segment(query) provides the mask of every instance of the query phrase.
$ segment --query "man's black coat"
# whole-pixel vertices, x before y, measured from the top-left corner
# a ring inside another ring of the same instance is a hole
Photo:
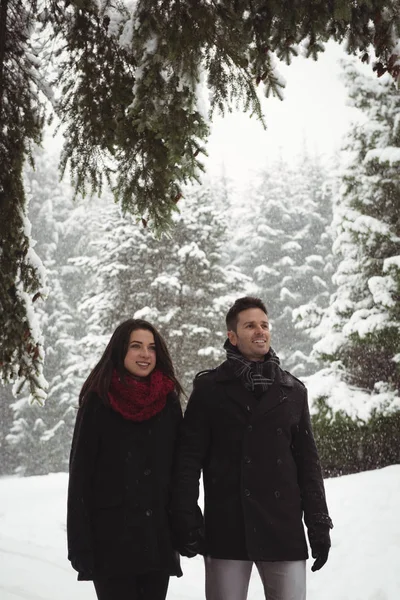
[[[78,412],[71,451],[67,517],[68,557],[79,572],[79,580],[148,572],[152,570],[161,570],[177,575],[181,574],[178,558],[172,547],[168,511],[172,463],[178,427],[182,417],[180,405],[174,393],[168,396],[165,408],[157,415],[140,423],[125,419],[118,413],[105,405],[97,395],[91,394],[84,402]]]
[[[249,560],[280,561],[305,559],[308,555],[302,519],[303,515],[311,540],[318,539],[318,532],[327,532],[331,525],[328,513],[320,464],[311,427],[306,387],[290,374],[278,368],[274,384],[258,400],[233,374],[228,362],[224,362],[220,367],[197,377],[182,424],[173,489],[173,520],[177,546],[184,544],[203,523],[197,506],[200,473],[203,469],[205,500],[204,513],[205,553],[215,558]]]

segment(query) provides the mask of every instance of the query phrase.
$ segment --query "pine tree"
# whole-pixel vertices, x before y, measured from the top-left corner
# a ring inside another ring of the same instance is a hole
[[[16,0],[1,0],[0,7],[0,204],[0,327],[1,334],[0,355],[0,372],[4,382],[19,380],[21,384],[28,380],[31,394],[38,402],[42,402],[45,396],[46,383],[43,377],[43,354],[42,337],[32,304],[43,294],[45,284],[42,266],[32,246],[30,238],[30,226],[26,216],[27,209],[22,176],[24,161],[31,153],[31,143],[40,141],[43,118],[43,102],[39,93],[37,64],[31,40],[31,31],[37,3],[32,2],[32,14],[27,3]]]
[[[178,373],[186,390],[190,391],[192,379],[197,371],[215,366],[223,355],[224,329],[224,314],[236,295],[243,292],[246,279],[236,268],[225,264],[226,227],[223,219],[211,205],[217,191],[204,188],[188,192],[182,204],[182,212],[174,218],[170,237],[156,238],[148,228],[128,217],[122,218],[116,209],[106,208],[100,217],[100,230],[98,239],[92,242],[95,248],[101,246],[102,252],[90,257],[77,258],[76,263],[87,272],[97,273],[96,291],[89,290],[79,308],[87,319],[89,333],[82,342],[86,347],[87,367],[88,372],[98,359],[114,328],[123,320],[134,316],[146,319],[155,324],[165,337]]]
[[[57,182],[56,159],[51,153],[35,152],[36,170],[26,172],[26,188],[32,197],[29,214],[38,250],[42,256],[48,276],[48,293],[46,301],[38,314],[39,323],[43,332],[43,344],[46,357],[44,373],[49,385],[45,407],[32,406],[29,397],[23,394],[12,403],[14,417],[12,425],[7,433],[7,450],[13,453],[14,465],[21,474],[31,475],[67,470],[71,436],[76,414],[77,401],[81,380],[76,375],[74,367],[78,361],[79,351],[78,343],[83,325],[75,309],[76,301],[74,294],[78,293],[81,284],[80,276],[68,263],[68,258],[79,250],[79,246],[84,244],[84,220],[79,207],[73,207],[71,186]]]
[[[225,314],[238,295],[243,295],[248,279],[237,268],[230,264],[227,252],[227,244],[229,232],[225,218],[214,208],[214,204],[218,205],[218,197],[226,194],[225,186],[193,190],[183,203],[181,216],[177,221],[172,231],[172,241],[170,253],[170,263],[165,272],[166,278],[158,276],[153,285],[162,301],[158,306],[159,313],[158,320],[161,328],[168,340],[182,381],[186,390],[190,392],[193,378],[198,371],[216,366],[224,357],[223,345],[226,335]],[[168,285],[164,287],[165,281],[179,282],[179,287]],[[175,307],[171,315],[171,307]]]
[[[33,302],[45,292],[40,264],[32,249],[26,219],[27,210],[22,177],[23,163],[30,154],[31,143],[40,141],[44,118],[44,97],[49,98],[54,111],[65,125],[66,139],[62,165],[71,169],[78,190],[83,193],[87,184],[97,191],[101,190],[103,175],[113,185],[114,193],[124,209],[153,220],[157,227],[166,228],[184,184],[198,177],[202,167],[199,158],[209,131],[208,118],[199,101],[200,82],[205,81],[211,96],[211,110],[223,110],[239,103],[262,119],[256,88],[262,85],[266,94],[282,95],[283,84],[275,65],[275,57],[288,63],[300,51],[315,59],[328,39],[345,41],[349,53],[361,52],[363,60],[368,60],[371,44],[378,58],[373,67],[379,75],[388,70],[395,78],[399,76],[399,44],[396,33],[400,27],[397,0],[380,0],[350,4],[345,0],[332,3],[239,1],[223,0],[217,2],[140,0],[134,3],[87,0],[0,0],[0,163],[2,167],[0,175],[0,328],[3,337],[0,347],[0,366],[3,380],[28,381],[33,398],[42,401],[46,384],[42,377],[43,352],[40,331],[34,319]],[[48,73],[59,73],[53,85]]]
[[[272,165],[260,175],[260,182],[247,195],[245,204],[247,217],[240,219],[244,224],[237,233],[233,251],[236,255],[236,264],[252,277],[257,287],[255,291],[266,303],[271,322],[273,346],[279,354],[285,367],[300,376],[316,369],[310,357],[313,343],[306,334],[294,324],[298,308],[305,303],[312,302],[318,306],[326,306],[330,293],[330,273],[326,266],[326,258],[330,251],[330,242],[327,227],[331,219],[330,197],[326,171],[319,161],[306,156],[297,166],[290,167],[282,163]]]
[[[344,378],[352,384],[371,390],[382,383],[394,389],[400,389],[400,259],[400,94],[390,79],[375,80],[359,72],[352,62],[344,65],[349,94],[354,105],[364,113],[366,122],[354,126],[348,136],[346,149],[349,157],[341,175],[341,185],[334,208],[334,224],[336,232],[334,246],[339,263],[333,279],[338,288],[331,300],[329,308],[324,312],[316,333],[322,338],[315,346],[315,350],[323,359],[341,366]]]
[[[15,401],[12,392],[11,386],[0,385],[0,454],[1,458],[0,463],[0,476],[5,475],[12,474],[18,465],[16,456],[11,446],[7,442],[7,435],[8,435],[13,422],[13,412],[11,406],[12,402]]]

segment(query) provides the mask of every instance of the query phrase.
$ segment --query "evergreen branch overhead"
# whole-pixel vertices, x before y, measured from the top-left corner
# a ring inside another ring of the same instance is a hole
[[[74,0],[64,5],[59,1],[52,21],[57,35],[63,40],[65,58],[60,70],[60,100],[55,109],[66,128],[66,141],[62,163],[63,170],[69,163],[78,193],[85,193],[87,184],[95,192],[101,190],[103,176],[112,181],[116,198],[125,210],[151,220],[161,229],[167,226],[183,184],[197,178],[202,169],[200,159],[209,131],[209,121],[216,109],[223,113],[235,106],[251,112],[264,123],[257,87],[282,99],[284,85],[277,70],[274,57],[287,63],[300,53],[316,60],[328,40],[346,41],[348,53],[359,53],[363,61],[372,46],[378,59],[372,67],[380,74],[387,70],[397,77],[399,73],[395,51],[400,18],[394,1],[334,2],[288,0],[284,2],[248,0],[210,2],[203,0],[170,1],[137,0],[130,12],[122,1],[116,6],[108,2],[99,4],[93,0]],[[210,100],[209,115],[199,108],[198,96],[201,82],[208,89]]]

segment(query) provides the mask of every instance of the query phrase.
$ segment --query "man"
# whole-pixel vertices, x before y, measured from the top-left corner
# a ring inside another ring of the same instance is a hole
[[[305,562],[308,554],[302,519],[303,514],[314,561],[312,571],[320,569],[327,560],[330,547],[330,530],[332,523],[328,513],[320,464],[312,432],[305,385],[280,367],[278,358],[270,346],[270,327],[265,305],[259,298],[245,297],[237,300],[227,313],[228,340],[224,344],[228,358],[217,369],[200,373],[196,377],[183,422],[178,451],[171,514],[176,546],[182,555],[191,556],[200,553],[205,556],[206,600],[246,600],[252,565],[256,563],[268,600],[306,600]],[[202,470],[204,486],[204,520],[198,505],[199,481]]]

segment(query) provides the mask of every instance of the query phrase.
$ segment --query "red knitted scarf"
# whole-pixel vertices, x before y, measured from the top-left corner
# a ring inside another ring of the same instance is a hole
[[[167,394],[173,390],[175,386],[174,382],[167,376],[158,370],[154,370],[146,380],[138,380],[129,375],[121,376],[114,369],[108,394],[111,407],[125,418],[131,420],[139,422],[149,419],[161,411],[165,407]]]

